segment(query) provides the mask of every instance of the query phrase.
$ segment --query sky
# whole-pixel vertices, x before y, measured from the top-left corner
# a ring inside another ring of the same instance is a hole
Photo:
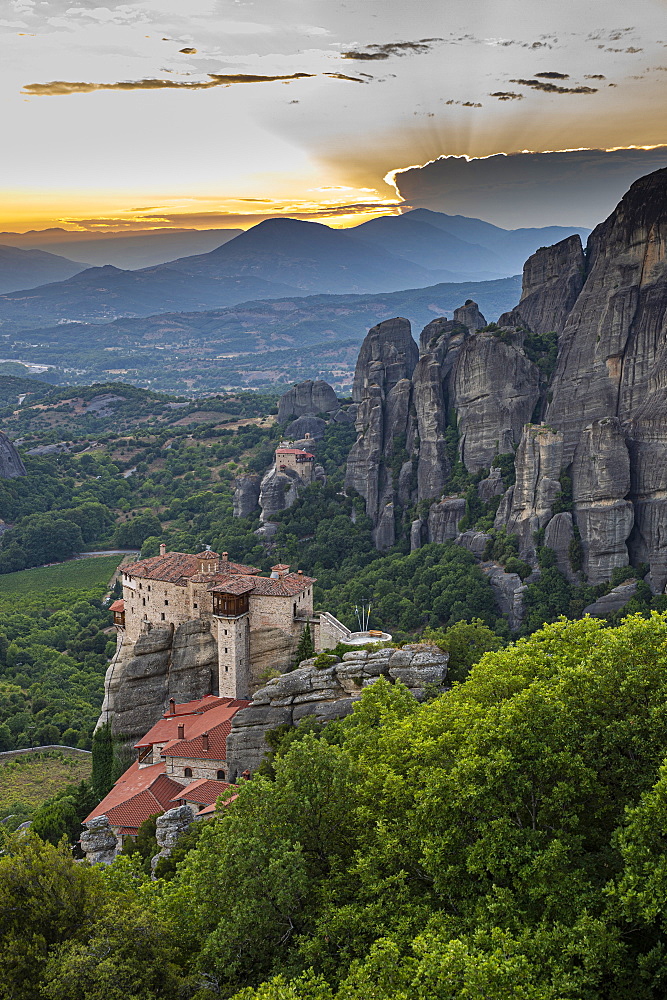
[[[667,164],[667,0],[529,0],[205,0],[145,0],[100,6],[96,0],[1,0],[0,95],[5,146],[0,163],[0,230],[17,232],[59,226],[81,232],[156,228],[245,228],[276,214],[345,226],[419,207],[478,217],[508,228],[554,224],[593,226],[608,214],[633,179]]]

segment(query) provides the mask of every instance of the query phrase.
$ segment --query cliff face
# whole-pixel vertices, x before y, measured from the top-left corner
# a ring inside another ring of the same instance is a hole
[[[436,502],[428,514],[422,509],[412,528],[412,545],[455,537],[462,507],[451,488],[452,461],[456,453],[470,474],[490,467],[496,455],[515,453],[516,484],[502,499],[495,525],[519,536],[521,557],[535,562],[535,533],[556,552],[558,564],[572,579],[606,582],[617,567],[648,562],[653,591],[663,592],[667,578],[667,168],[636,181],[609,218],[595,229],[584,252],[577,236],[538,251],[525,263],[521,302],[489,329],[473,303],[466,303],[451,320],[437,318],[421,332],[419,359],[405,320],[396,320],[376,326],[363,345],[355,377],[359,437],[348,463],[348,481],[366,498],[368,513],[379,526],[390,504],[408,506],[416,500]],[[396,436],[407,443],[403,462],[416,469],[416,486],[400,494],[387,472]],[[555,367],[548,353],[551,332],[558,334]],[[399,382],[403,408],[387,404]],[[539,412],[545,414],[542,426],[529,423]],[[581,553],[577,566],[571,566],[574,549]],[[571,479],[572,498],[561,492]],[[391,540],[382,528],[383,542]]]
[[[6,434],[0,431],[0,478],[16,478],[26,475],[26,470],[21,458],[17,450]]]

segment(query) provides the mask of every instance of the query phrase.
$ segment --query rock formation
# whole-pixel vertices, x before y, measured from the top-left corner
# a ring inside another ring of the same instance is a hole
[[[297,723],[306,716],[315,716],[320,723],[350,715],[362,689],[374,683],[381,676],[402,681],[417,698],[423,698],[425,685],[444,686],[449,655],[435,646],[424,644],[405,645],[402,649],[387,648],[376,651],[356,650],[345,654],[342,661],[331,655],[332,663],[323,669],[316,668],[314,659],[303,661],[297,669],[272,680],[254,695],[252,705],[233,716],[231,733],[227,738],[227,760],[232,781],[247,769],[256,770],[268,750],[265,739],[266,733],[280,725]]]
[[[538,251],[525,263],[521,299],[516,308],[500,317],[498,328],[487,328],[475,304],[468,301],[451,319],[436,319],[422,331],[418,361],[406,321],[398,319],[380,324],[369,333],[360,353],[354,380],[358,438],[349,459],[346,481],[363,495],[376,528],[376,542],[386,545],[392,539],[391,524],[415,502],[414,471],[416,465],[416,500],[434,502],[430,512],[412,518],[411,545],[455,537],[457,509],[450,485],[457,435],[459,458],[471,474],[490,467],[496,455],[515,452],[516,485],[503,496],[495,526],[519,536],[521,556],[535,564],[536,534],[556,552],[559,567],[573,580],[606,581],[617,566],[650,564],[649,582],[654,592],[664,592],[667,577],[667,172],[665,168],[635,182],[608,219],[592,232],[585,253],[577,235]],[[479,496],[487,504],[497,495],[501,480],[497,473],[480,484]],[[554,506],[569,476],[573,494],[565,508]],[[558,334],[557,361],[547,357],[550,342],[534,335]],[[396,441],[404,447],[399,468]],[[389,400],[400,384],[400,401]],[[402,493],[398,488],[398,472],[404,477]],[[544,413],[542,425],[529,424]]]
[[[128,741],[135,742],[161,717],[171,698],[180,703],[204,697],[216,690],[218,664],[216,643],[205,620],[187,621],[175,630],[155,628],[141,635],[134,645],[130,643],[122,647],[108,669],[105,681],[105,697],[100,718],[101,723],[111,719],[113,733]]]
[[[154,874],[157,865],[161,858],[168,858],[179,838],[186,832],[195,819],[194,814],[190,806],[184,805],[168,810],[156,819],[156,838],[157,844],[160,849],[158,853],[151,858],[151,870]]]
[[[233,516],[238,517],[247,517],[253,514],[258,507],[261,481],[260,476],[255,474],[249,474],[237,478],[235,482],[235,490],[233,498]]]
[[[320,413],[332,413],[338,410],[340,404],[332,387],[323,380],[307,380],[294,386],[280,397],[277,420],[281,423],[306,415],[316,415]]]
[[[261,521],[268,521],[272,515],[292,505],[296,499],[300,490],[304,487],[304,483],[297,473],[290,469],[280,472],[273,465],[264,476],[261,482],[259,497],[259,505],[261,509]]]
[[[109,864],[113,862],[118,853],[120,848],[107,816],[101,815],[90,820],[82,832],[80,838],[80,846],[86,856],[86,860],[92,864]]]
[[[20,477],[26,475],[26,470],[22,460],[17,450],[6,434],[0,431],[0,478],[10,479]]]

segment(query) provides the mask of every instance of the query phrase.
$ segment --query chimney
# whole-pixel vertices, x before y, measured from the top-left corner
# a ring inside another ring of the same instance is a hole
[[[271,579],[280,579],[284,578],[288,574],[290,570],[290,566],[285,564],[278,564],[271,567]]]
[[[185,728],[184,724],[179,724],[177,730],[177,738],[182,741],[185,737]]]
[[[202,747],[203,751],[209,751],[209,735],[207,731],[206,733],[202,734]]]
[[[300,568],[297,572],[297,574],[302,576],[303,574],[303,572]]]
[[[223,552],[221,558],[223,562],[227,562],[228,560],[228,552]]]
[[[169,712],[171,715],[175,715],[175,701],[172,697],[169,701]]]
[[[162,543],[160,545],[160,556],[162,556],[166,555],[166,544]]]

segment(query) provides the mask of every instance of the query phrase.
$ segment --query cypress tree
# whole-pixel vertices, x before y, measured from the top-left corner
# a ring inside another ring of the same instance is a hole
[[[113,773],[114,755],[113,737],[111,731],[111,725],[107,722],[98,728],[93,735],[92,744],[92,766],[91,783],[92,789],[98,800],[103,799],[113,785],[114,781]]]
[[[309,623],[307,623],[302,633],[296,650],[294,663],[296,667],[301,662],[314,656],[315,652],[314,644],[312,638]]]

